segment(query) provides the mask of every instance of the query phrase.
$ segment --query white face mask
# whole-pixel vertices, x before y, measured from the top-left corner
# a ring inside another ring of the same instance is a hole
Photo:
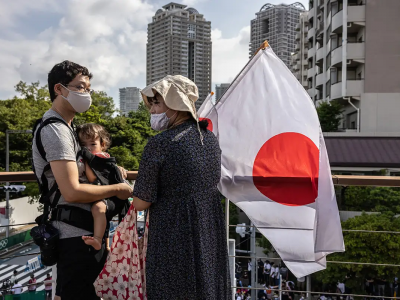
[[[169,110],[166,111],[166,112],[159,114],[151,114],[151,120],[150,118],[151,128],[154,130],[159,131],[166,130],[168,127],[170,121],[173,116],[170,119],[166,114]],[[175,115],[177,112],[174,114]]]
[[[151,127],[153,130],[160,131],[167,129],[169,124],[170,120],[166,114],[166,112],[159,114],[151,114],[151,120],[150,118]]]
[[[61,96],[70,103],[74,110],[78,113],[82,113],[86,111],[90,108],[92,101],[91,95],[88,93],[81,93],[74,91],[72,91],[67,88],[61,84],[63,87],[69,91],[67,98],[65,98],[62,94]]]

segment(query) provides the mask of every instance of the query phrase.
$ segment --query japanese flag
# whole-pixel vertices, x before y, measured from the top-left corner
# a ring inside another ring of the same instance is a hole
[[[204,103],[200,111],[200,117],[210,119],[213,125],[213,131],[218,137],[222,153],[222,174],[219,186],[220,192],[228,198],[244,211],[262,234],[269,240],[288,267],[296,277],[301,277],[326,268],[326,254],[344,251],[344,243],[327,153],[315,107],[305,90],[285,65],[275,54],[269,46],[256,54],[247,65],[215,106]]]

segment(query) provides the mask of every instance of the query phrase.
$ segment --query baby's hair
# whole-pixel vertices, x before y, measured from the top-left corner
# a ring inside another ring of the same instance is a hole
[[[110,147],[111,143],[111,139],[110,135],[103,126],[99,125],[100,124],[89,123],[85,123],[87,124],[80,125],[78,126],[76,132],[77,130],[78,137],[81,139],[95,139],[98,137],[100,138],[100,142],[105,151]]]

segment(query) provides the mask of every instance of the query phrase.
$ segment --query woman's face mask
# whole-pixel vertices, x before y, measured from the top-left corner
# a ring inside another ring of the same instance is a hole
[[[72,91],[67,88],[61,84],[65,89],[69,91],[67,98],[62,95],[61,96],[70,103],[73,109],[78,113],[82,113],[86,111],[90,108],[92,101],[92,99],[90,93],[81,93],[74,91]]]
[[[166,110],[168,111],[158,114],[151,114],[150,122],[151,124],[151,128],[154,130],[159,131],[166,130],[168,127],[169,123],[171,119],[177,112],[170,118],[165,114],[170,110]]]

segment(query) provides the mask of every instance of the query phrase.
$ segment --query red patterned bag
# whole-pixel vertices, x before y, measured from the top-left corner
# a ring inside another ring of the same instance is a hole
[[[137,227],[137,213],[132,204],[126,216],[116,229],[113,239],[112,246],[105,265],[103,269],[94,283],[95,289],[98,296],[105,300],[146,300],[145,267],[145,257],[147,248],[148,224],[149,213],[147,213],[145,232],[144,236],[138,240]]]

